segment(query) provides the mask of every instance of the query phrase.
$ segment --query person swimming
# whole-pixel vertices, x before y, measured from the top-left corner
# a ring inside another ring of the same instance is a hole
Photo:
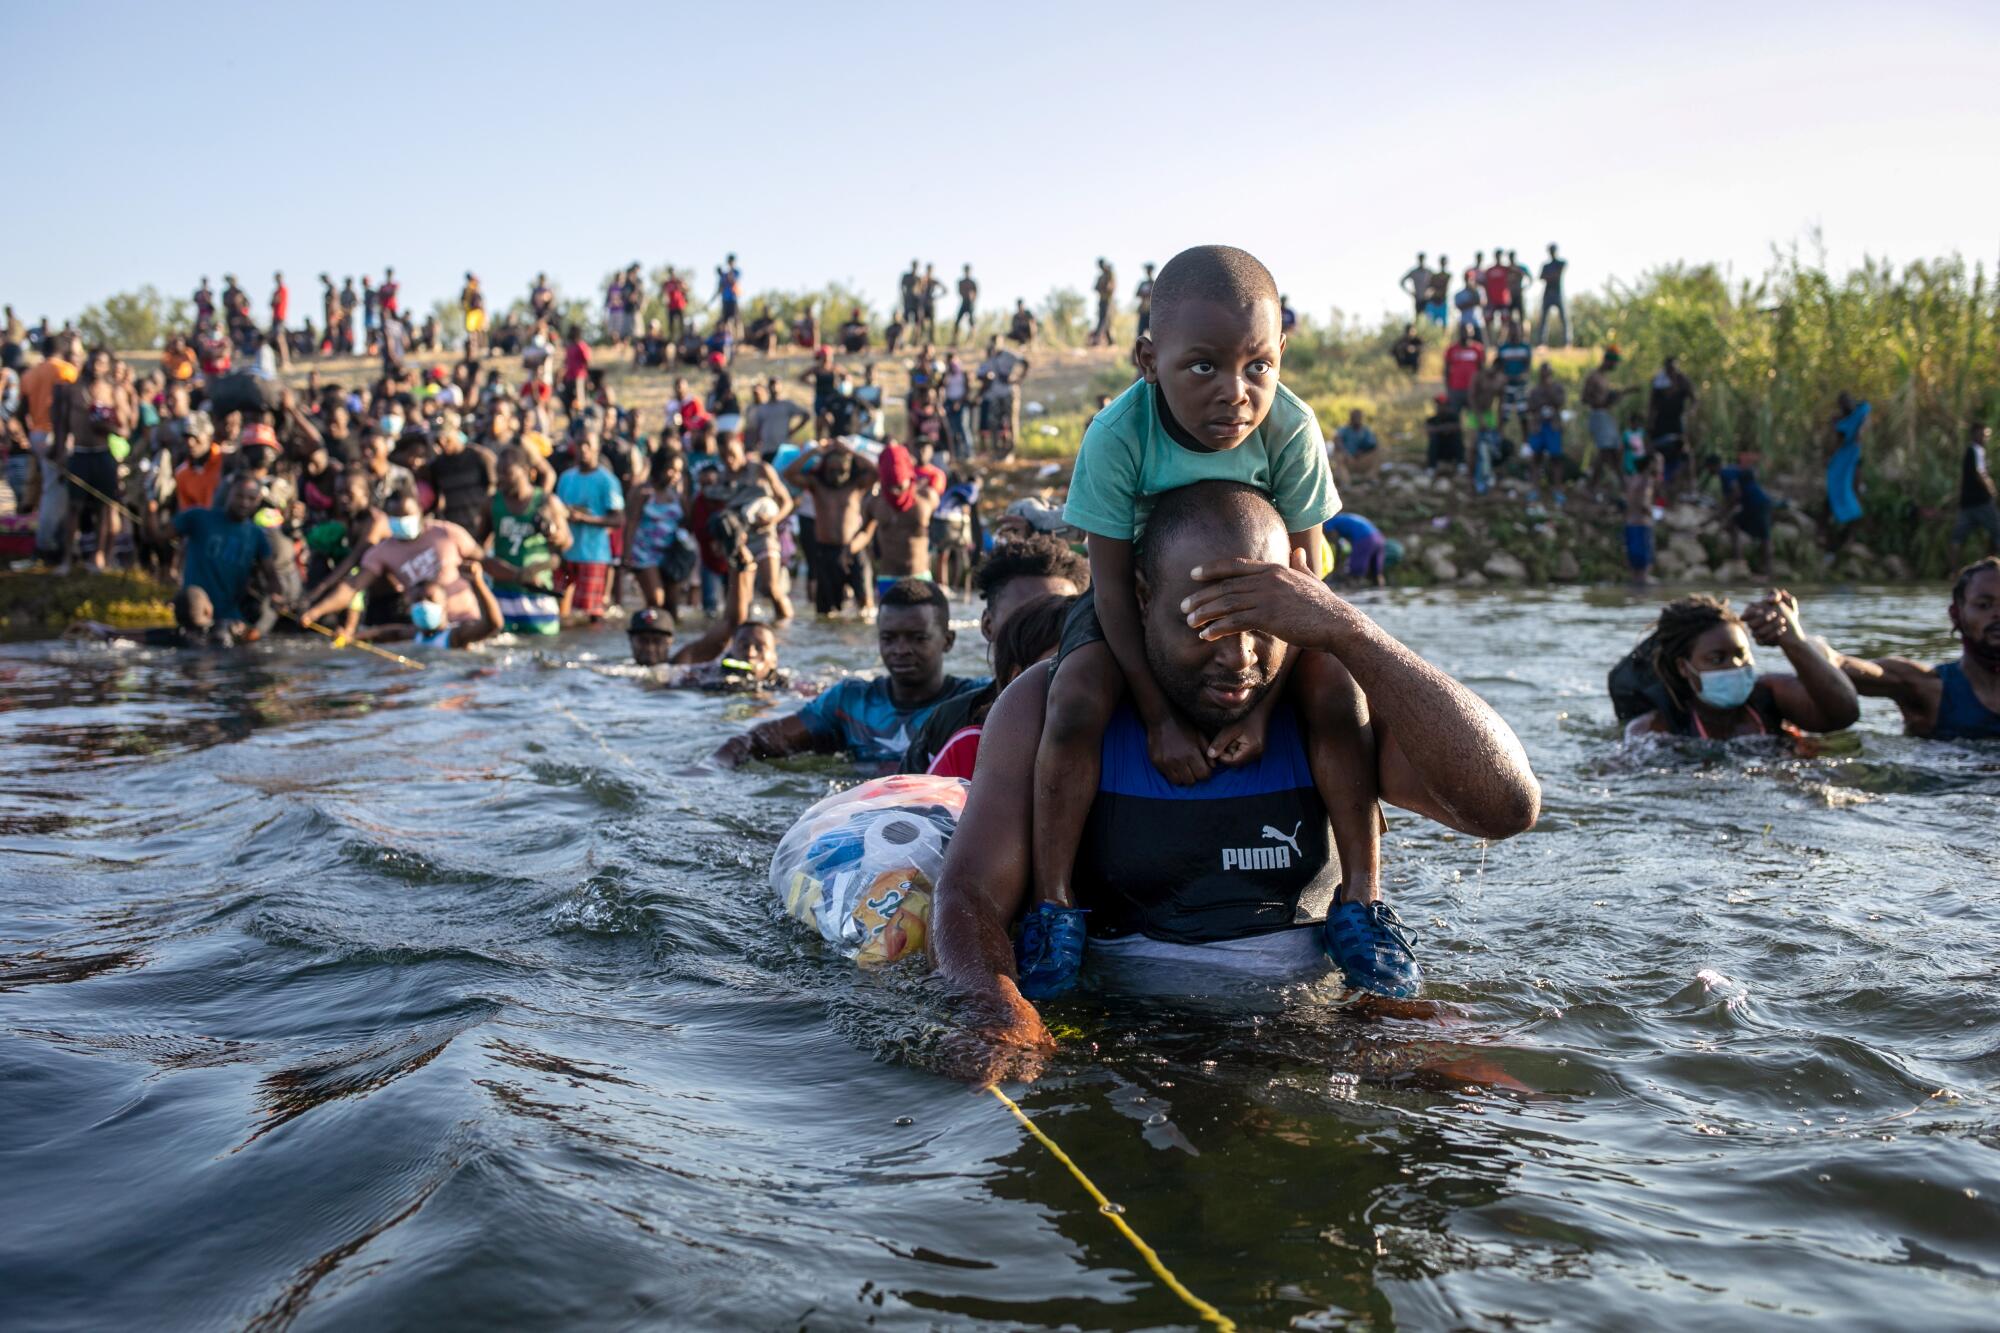
[[[1777,588],[1739,617],[1726,602],[1703,594],[1677,599],[1662,608],[1651,632],[1611,671],[1608,683],[1615,710],[1628,738],[1654,734],[1720,739],[1778,734],[1782,731],[1831,732],[1851,726],[1860,716],[1855,691],[1826,649],[1805,637],[1795,597]],[[1782,649],[1797,674],[1758,674],[1751,651],[1751,637],[1760,645]]]
[[[1962,645],[1959,660],[1928,667],[1901,656],[1871,660],[1835,654],[1835,660],[1859,694],[1893,700],[1902,713],[1906,734],[1929,740],[2000,740],[2000,557],[1989,556],[1964,567],[1955,578],[1948,614]]]

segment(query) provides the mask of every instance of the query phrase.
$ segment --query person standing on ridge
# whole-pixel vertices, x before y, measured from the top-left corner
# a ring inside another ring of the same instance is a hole
[[[1570,327],[1565,304],[1563,283],[1566,261],[1559,257],[1556,243],[1550,243],[1548,247],[1548,259],[1542,267],[1540,275],[1543,286],[1535,343],[1546,346],[1549,316],[1553,311],[1562,321],[1562,347],[1568,347],[1570,338]]]
[[[961,277],[956,285],[960,303],[953,324],[951,343],[955,348],[958,344],[961,324],[969,332],[976,332],[975,308],[978,296],[978,285],[972,274],[971,266],[968,262],[963,267]]]
[[[1413,300],[1413,317],[1417,322],[1425,319],[1433,271],[1427,266],[1425,252],[1417,252],[1415,266],[1404,274],[1400,282],[1400,288]]]
[[[1155,263],[1148,262],[1143,265],[1144,275],[1135,290],[1137,318],[1137,328],[1136,337],[1145,338],[1149,332],[1151,320],[1151,305],[1154,283]]]
[[[1098,303],[1097,320],[1089,339],[1090,346],[1109,346],[1112,340],[1111,331],[1112,315],[1116,284],[1113,267],[1107,259],[1100,257],[1097,262],[1098,272],[1094,285]]]
[[[270,300],[271,323],[269,335],[279,366],[289,366],[290,358],[289,340],[286,331],[286,324],[289,308],[289,293],[282,272],[273,272],[274,286]]]

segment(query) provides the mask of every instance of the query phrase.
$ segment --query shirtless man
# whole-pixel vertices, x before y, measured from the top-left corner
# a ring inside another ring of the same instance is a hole
[[[852,450],[837,437],[828,437],[789,463],[782,476],[788,485],[811,498],[813,506],[813,532],[808,557],[815,579],[815,609],[822,617],[841,611],[850,589],[861,611],[871,610],[873,601],[866,554],[868,535],[864,510],[877,474],[875,464]]]
[[[1619,430],[1614,409],[1617,403],[1631,389],[1612,387],[1609,374],[1621,363],[1620,353],[1614,345],[1605,349],[1601,362],[1586,378],[1581,389],[1581,400],[1588,413],[1587,423],[1593,449],[1589,470],[1589,481],[1594,487],[1601,473],[1609,470],[1615,478],[1620,461]]]
[[[1906,734],[1932,740],[2000,740],[2000,557],[1988,556],[1961,569],[1955,581],[1948,615],[1962,644],[1959,660],[1932,667],[1901,657],[1870,660],[1835,654],[1835,660],[1860,695],[1892,699],[1902,713]]]
[[[929,522],[941,497],[904,447],[892,443],[883,449],[878,467],[880,478],[879,491],[868,500],[864,513],[876,547],[876,592],[878,597],[890,586],[905,578],[928,581],[933,578],[928,545]]]

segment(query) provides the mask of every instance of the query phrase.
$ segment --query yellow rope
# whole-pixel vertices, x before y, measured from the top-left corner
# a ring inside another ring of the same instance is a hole
[[[280,609],[278,613],[304,627],[331,639],[335,647],[355,648],[378,656],[410,669],[425,670],[425,664],[363,640],[351,639],[344,634],[337,633],[315,623],[308,623],[292,612]]]
[[[1236,1326],[1231,1319],[1187,1288],[1165,1265],[1158,1255],[1123,1218],[1121,1208],[1110,1201],[1060,1146],[1028,1117],[1018,1104],[994,1083],[985,1088],[1003,1104],[1028,1132],[1046,1148],[1072,1175],[1099,1206],[1099,1210],[1127,1240],[1161,1281],[1204,1320],[1227,1333],[1234,1333]]]
[[[332,640],[335,646],[359,649],[413,670],[425,670],[425,664],[361,640],[353,640],[317,624],[309,624],[290,611],[279,608],[279,614]],[[103,502],[125,514],[137,526],[141,521],[138,515],[126,505],[99,490],[58,464],[56,468],[60,475]]]

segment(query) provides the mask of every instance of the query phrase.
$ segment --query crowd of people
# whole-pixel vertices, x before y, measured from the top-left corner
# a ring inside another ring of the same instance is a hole
[[[1646,583],[1655,562],[1654,526],[1675,503],[1693,500],[1711,506],[1736,560],[1748,541],[1754,573],[1772,570],[1774,517],[1791,502],[1765,490],[1757,451],[1698,437],[1697,386],[1675,355],[1666,355],[1650,378],[1620,383],[1624,358],[1617,345],[1604,346],[1597,363],[1572,387],[1536,348],[1547,346],[1551,317],[1561,320],[1559,345],[1568,345],[1569,325],[1563,291],[1567,263],[1553,243],[1539,274],[1542,290],[1532,338],[1527,320],[1532,275],[1511,249],[1478,254],[1454,294],[1448,257],[1432,269],[1421,252],[1401,281],[1415,314],[1389,349],[1395,364],[1414,379],[1420,372],[1427,340],[1419,328],[1451,329],[1441,351],[1441,385],[1425,424],[1425,466],[1435,474],[1465,474],[1475,495],[1485,495],[1510,471],[1527,483],[1526,504],[1565,506],[1576,483],[1621,516],[1626,557],[1634,581]],[[1865,512],[1860,475],[1871,404],[1843,392],[1830,407],[1826,420],[1824,489],[1815,510],[1828,564],[1855,537]],[[1974,420],[1961,457],[1961,482],[1949,543],[1956,552],[1968,537],[1983,537],[1988,555],[2000,550],[2000,507],[1985,453],[1991,429]],[[1379,441],[1357,411],[1332,442],[1337,476],[1344,480],[1380,463]]]
[[[1349,548],[1348,576],[1381,581],[1384,535],[1341,507],[1337,473],[1378,446],[1359,412],[1327,442],[1312,409],[1280,382],[1287,306],[1263,264],[1233,247],[1200,246],[1147,275],[1135,383],[1101,405],[1087,429],[1064,506],[1017,501],[985,531],[966,443],[946,421],[954,360],[925,350],[914,364],[903,440],[890,438],[882,404],[822,344],[799,379],[809,406],[768,375],[740,402],[725,353],[704,396],[680,378],[651,435],[621,406],[572,329],[558,390],[525,355],[518,384],[478,355],[421,372],[389,349],[365,384],[289,387],[269,372],[271,334],[243,320],[237,295],[200,315],[191,344],[224,337],[259,369],[172,358],[143,375],[67,332],[49,336],[18,381],[6,480],[37,509],[37,544],[58,566],[125,560],[178,578],[174,626],[149,641],[199,647],[318,627],[343,642],[451,651],[504,632],[530,639],[624,613],[633,658],[671,688],[795,691],[806,701],[731,738],[711,758],[717,768],[812,751],[841,752],[868,769],[996,778],[974,786],[934,910],[938,966],[991,1006],[993,1051],[1031,1060],[1049,1044],[1030,1002],[1067,992],[1090,955],[1285,973],[1332,967],[1354,990],[1407,1001],[1423,984],[1412,935],[1381,891],[1379,803],[1385,800],[1479,837],[1505,837],[1533,824],[1540,797],[1518,741],[1492,710],[1332,592],[1333,547]],[[1608,681],[1627,734],[1725,739],[1836,731],[1857,721],[1861,694],[1894,699],[1912,736],[2000,740],[2000,556],[1964,569],[1948,606],[1962,656],[1941,665],[1851,657],[1804,633],[1797,599],[1779,589],[1740,615],[1710,596],[1675,600]],[[1491,362],[1468,320],[1450,350],[1441,407],[1558,436],[1533,450],[1560,463],[1562,390],[1526,347],[1513,305],[1484,314],[1505,331]],[[1669,494],[1687,479],[1692,386],[1670,358],[1651,382],[1645,426],[1599,443],[1600,422],[1625,398],[1612,348],[1583,385],[1594,445]],[[792,680],[779,658],[795,578],[821,613],[871,615],[882,672],[817,685]],[[950,587],[976,590],[991,676],[952,676]],[[941,284],[913,264],[903,317],[932,338]],[[1843,399],[1830,429],[1840,450],[1858,448],[1868,406]],[[742,318],[733,259],[719,273],[719,326]],[[1757,674],[1752,641],[1783,652],[1790,672]],[[1740,506],[1755,476],[1740,464],[1726,491]],[[683,642],[678,620],[699,604],[709,621]],[[1975,433],[1966,466],[1984,476],[1983,433]]]

